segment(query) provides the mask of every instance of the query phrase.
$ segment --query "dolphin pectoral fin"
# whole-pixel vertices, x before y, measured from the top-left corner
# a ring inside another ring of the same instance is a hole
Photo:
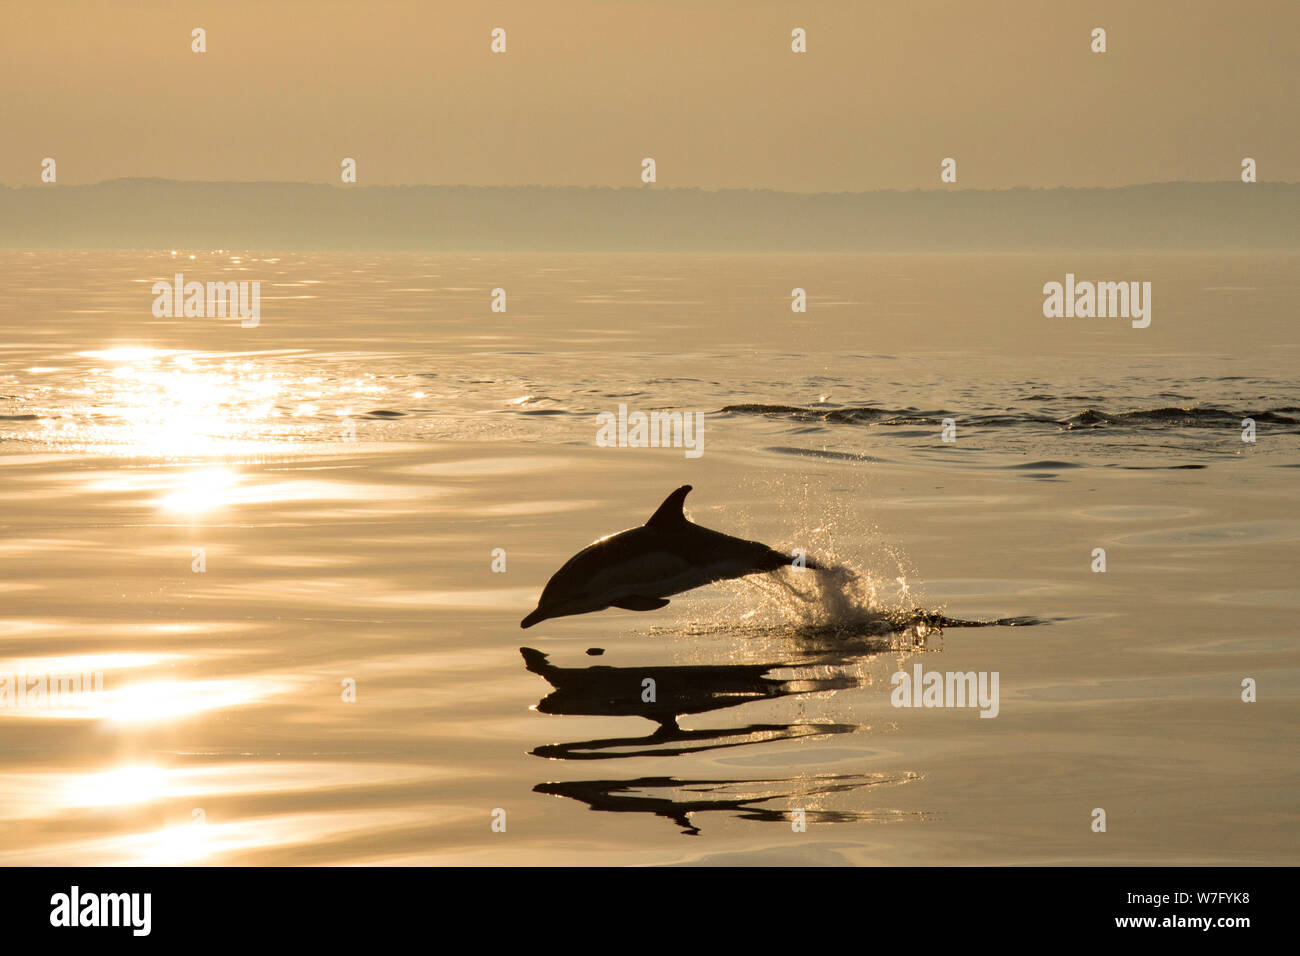
[[[612,603],[611,606],[634,611],[648,611],[660,609],[668,605],[670,600],[665,599],[641,596],[631,596]]]

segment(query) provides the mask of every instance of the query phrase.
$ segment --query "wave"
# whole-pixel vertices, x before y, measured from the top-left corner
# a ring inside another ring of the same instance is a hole
[[[1269,410],[1240,412],[1209,406],[1168,407],[1120,412],[1108,412],[1102,409],[1087,408],[1077,415],[1060,421],[1067,428],[1093,427],[1109,425],[1170,425],[1182,427],[1239,427],[1243,419],[1249,418],[1258,423],[1285,424],[1300,424],[1300,419],[1282,413],[1281,409],[1274,411]]]
[[[944,417],[950,417],[949,413],[941,411],[922,411],[915,409],[889,409],[872,406],[808,407],[776,404],[746,403],[724,406],[715,414],[740,415],[757,415],[767,417],[783,417],[793,421],[814,422],[886,424],[939,424]]]
[[[1242,420],[1248,418],[1259,424],[1297,425],[1300,421],[1293,413],[1300,411],[1294,406],[1283,406],[1276,409],[1237,411],[1206,405],[1110,411],[1097,407],[1088,407],[1073,415],[1058,419],[1037,413],[1011,411],[987,414],[960,415],[944,410],[893,409],[869,405],[825,407],[759,403],[725,405],[714,414],[739,416],[748,415],[806,423],[892,425],[939,425],[946,417],[961,425],[980,427],[998,427],[1026,425],[1049,425],[1068,430],[1113,426],[1178,427],[1240,427]]]

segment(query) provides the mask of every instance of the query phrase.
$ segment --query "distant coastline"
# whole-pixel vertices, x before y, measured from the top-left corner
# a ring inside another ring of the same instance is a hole
[[[844,252],[859,251],[1205,251],[1300,250],[1300,183],[1163,183],[1114,188],[886,191],[807,194],[775,191],[584,187],[356,186],[269,182],[193,182],[158,179],[119,179],[92,185],[0,187],[0,248],[202,248],[401,251],[408,250]]]

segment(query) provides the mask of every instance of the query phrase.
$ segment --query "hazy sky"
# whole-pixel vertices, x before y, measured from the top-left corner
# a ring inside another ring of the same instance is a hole
[[[56,158],[59,184],[78,184],[134,175],[185,179],[338,182],[340,159],[355,157],[360,184],[639,185],[641,158],[656,158],[659,186],[740,187],[827,191],[938,187],[939,161],[956,157],[959,188],[1124,185],[1158,180],[1237,180],[1243,155],[1257,159],[1260,181],[1300,181],[1300,3],[1295,0],[1089,0],[908,0],[904,2],[724,0],[527,0],[520,2],[261,0],[6,3],[0,38],[0,184],[37,184],[42,157]],[[491,28],[506,28],[508,53],[489,52]],[[1091,29],[1108,31],[1108,53],[1090,53]],[[192,28],[206,28],[208,53],[190,52]],[[790,31],[805,28],[809,52],[791,53]]]

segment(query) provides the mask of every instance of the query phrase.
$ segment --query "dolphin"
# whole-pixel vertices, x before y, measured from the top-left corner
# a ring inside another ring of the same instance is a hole
[[[536,608],[520,621],[523,629],[546,619],[597,611],[612,607],[640,611],[658,610],[669,604],[668,596],[720,580],[771,571],[794,564],[796,559],[757,542],[734,537],[690,522],[683,513],[684,500],[693,487],[686,484],[671,493],[644,525],[601,538],[575,554],[553,575],[543,590]],[[824,568],[805,557],[803,565],[816,571]]]

